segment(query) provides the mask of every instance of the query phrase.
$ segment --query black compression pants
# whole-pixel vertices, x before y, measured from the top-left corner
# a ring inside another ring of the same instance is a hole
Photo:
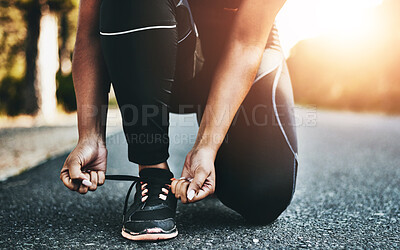
[[[168,150],[169,143],[168,132],[169,123],[168,112],[187,113],[196,112],[200,122],[205,105],[213,74],[224,47],[236,11],[235,7],[194,0],[190,1],[192,11],[185,0],[148,0],[144,1],[132,0],[103,0],[100,12],[100,32],[104,57],[122,115],[124,132],[128,143],[129,160],[142,165],[152,165],[166,161],[169,157]],[[292,89],[285,61],[280,48],[275,25],[270,34],[259,70],[250,91],[238,111],[227,134],[226,139],[219,149],[215,162],[217,183],[216,188],[217,196],[224,204],[240,213],[248,220],[261,223],[271,223],[288,207],[294,193],[297,167],[297,143],[294,118]]]

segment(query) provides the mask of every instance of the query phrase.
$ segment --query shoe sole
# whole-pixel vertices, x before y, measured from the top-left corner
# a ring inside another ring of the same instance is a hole
[[[151,241],[164,240],[171,239],[177,236],[179,231],[175,230],[174,232],[170,233],[148,233],[150,232],[144,233],[132,233],[126,232],[123,228],[121,233],[124,238],[135,241]],[[162,232],[163,230],[159,228],[154,228],[147,231],[159,232]]]

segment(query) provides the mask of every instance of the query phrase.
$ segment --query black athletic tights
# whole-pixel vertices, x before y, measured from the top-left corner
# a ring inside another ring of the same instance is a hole
[[[166,161],[169,156],[168,119],[168,112],[183,113],[196,112],[200,122],[211,83],[211,79],[224,47],[237,7],[233,2],[217,0],[191,0],[191,11],[186,0],[103,0],[100,15],[100,30],[103,53],[123,118],[123,125],[129,149],[129,160],[142,165],[151,165]],[[294,120],[292,89],[285,61],[280,46],[275,25],[270,34],[259,70],[250,91],[239,109],[227,134],[226,139],[219,149],[215,163],[217,180],[216,189],[217,196],[224,204],[240,213],[248,220],[259,223],[271,223],[288,207],[294,193],[297,167],[297,144]]]

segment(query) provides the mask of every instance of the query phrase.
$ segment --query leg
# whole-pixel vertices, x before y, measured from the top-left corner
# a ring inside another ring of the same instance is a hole
[[[153,165],[165,162],[169,156],[168,151],[169,142],[168,137],[168,108],[172,86],[174,81],[177,47],[177,32],[175,16],[175,5],[172,0],[164,0],[155,2],[154,0],[140,1],[120,0],[122,1],[103,0],[101,8],[100,27],[103,52],[108,69],[122,115],[124,131],[128,142],[129,160],[142,165]]]
[[[227,206],[241,214],[244,218],[251,222],[267,224],[272,222],[288,207],[294,193],[297,170],[297,141],[293,111],[293,101],[291,84],[286,64],[283,60],[278,60],[278,66],[265,76],[260,68],[259,80],[255,81],[234,119],[225,139],[218,152],[215,163],[216,171],[216,193],[219,199]],[[198,113],[198,120],[201,121],[201,113]]]
[[[171,99],[171,107],[170,112],[179,114],[190,113],[195,113],[202,97],[207,97],[203,94],[198,93],[205,88],[197,89],[196,81],[198,77],[195,78],[196,72],[200,71],[202,64],[201,50],[197,32],[188,2],[186,0],[182,0],[177,7],[176,12],[176,17],[178,24],[178,37],[177,64],[175,75],[175,81],[172,88]]]
[[[251,89],[237,113],[227,134],[226,139],[219,149],[215,163],[216,171],[216,192],[218,197],[223,203],[241,214],[249,221],[267,224],[273,222],[288,206],[294,193],[297,164],[297,143],[293,111],[293,102],[292,89],[288,72],[277,38],[277,31],[275,26],[271,32],[261,64],[254,83]],[[196,76],[195,83],[197,89],[196,93],[206,96],[210,87],[212,76],[224,46],[224,40],[229,29],[234,13],[221,10],[217,11],[213,20],[202,18],[203,13],[210,12],[207,8],[201,5],[192,5],[195,20],[198,25],[205,58],[203,70]],[[201,98],[200,103],[203,109],[207,98]],[[202,109],[198,114],[198,120],[201,121]]]
[[[175,221],[176,205],[176,199],[170,190],[171,179],[174,175],[168,170],[158,168],[168,168],[166,161],[168,157],[168,114],[170,106],[170,95],[174,81],[178,36],[177,23],[175,17],[176,4],[171,0],[150,0],[142,1],[120,0],[103,0],[100,13],[100,30],[103,53],[120,108],[122,114],[124,130],[128,144],[129,160],[139,164],[140,170],[139,177],[127,176],[133,182],[124,201],[122,236],[132,240],[150,240],[169,239],[174,237],[178,234]],[[136,190],[133,203],[128,207],[131,191],[136,183]],[[126,176],[108,176],[108,179],[123,180]]]
[[[230,128],[225,141],[219,150],[216,161],[217,185],[217,195],[224,204],[240,213],[249,221],[260,223],[271,223],[284,211],[289,204],[294,193],[297,163],[297,144],[292,110],[293,104],[291,94],[290,80],[287,71],[286,64],[282,64],[282,72],[279,67],[272,72],[264,76],[255,82]]]

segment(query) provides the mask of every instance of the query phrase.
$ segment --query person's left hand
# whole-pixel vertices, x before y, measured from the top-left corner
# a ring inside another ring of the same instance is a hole
[[[174,180],[171,185],[171,190],[175,195],[177,199],[181,199],[181,203],[189,203],[198,201],[205,198],[209,195],[213,194],[215,190],[216,183],[215,178],[215,168],[214,163],[216,154],[213,150],[206,148],[193,148],[187,155],[185,161],[181,176],[183,176],[178,180]]]

